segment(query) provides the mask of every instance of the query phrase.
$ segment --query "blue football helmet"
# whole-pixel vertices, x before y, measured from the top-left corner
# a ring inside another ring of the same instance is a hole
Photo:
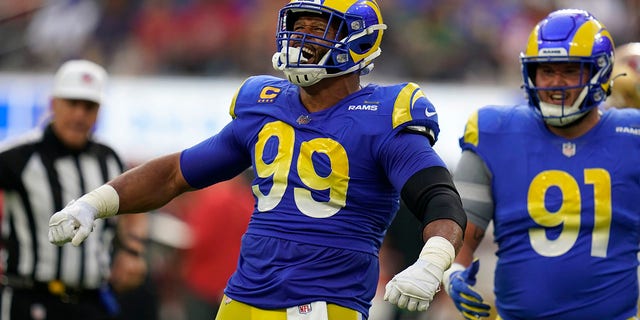
[[[375,0],[293,0],[280,10],[276,37],[277,51],[272,57],[273,67],[277,70],[283,71],[288,80],[292,83],[301,86],[310,86],[325,78],[334,77],[355,72],[368,73],[373,67],[372,61],[381,54],[380,46],[383,32],[387,27],[383,23],[379,6]],[[328,38],[328,27],[323,37],[294,31],[293,26],[297,18],[306,14],[321,16],[328,19],[328,25],[337,27],[338,32],[335,38]],[[327,53],[321,58],[317,64],[306,64],[307,60],[303,54],[303,48],[307,45],[321,46],[328,49]]]
[[[614,59],[614,43],[611,36],[606,27],[587,11],[575,9],[561,9],[553,12],[535,26],[529,37],[526,49],[520,56],[525,91],[530,104],[539,111],[547,124],[560,127],[570,124],[584,116],[589,110],[596,107],[602,103],[610,93],[612,67]],[[536,86],[535,77],[536,68],[539,63],[555,63],[581,63],[589,72],[589,81],[583,86],[543,88]],[[558,105],[542,102],[538,93],[543,90],[564,90],[580,88],[584,88],[573,105]]]

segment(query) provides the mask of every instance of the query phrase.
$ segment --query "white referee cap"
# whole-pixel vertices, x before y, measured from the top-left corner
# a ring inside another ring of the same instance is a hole
[[[97,64],[86,60],[71,60],[64,63],[58,70],[55,76],[51,95],[57,98],[87,100],[100,104],[103,99],[105,86],[107,78],[107,74],[104,68]]]

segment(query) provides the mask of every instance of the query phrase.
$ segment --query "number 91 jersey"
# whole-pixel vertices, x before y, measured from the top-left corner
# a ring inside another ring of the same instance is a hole
[[[309,114],[300,101],[300,88],[276,77],[259,76],[249,78],[242,84],[233,100],[230,113],[234,119],[218,134],[181,153],[181,168],[184,176],[191,186],[201,188],[231,177],[252,165],[254,173],[252,188],[256,203],[254,213],[244,237],[238,269],[229,282],[225,292],[231,297],[254,306],[269,309],[289,307],[321,299],[357,310],[366,315],[375,291],[379,273],[377,255],[384,236],[399,206],[399,191],[414,173],[431,166],[446,166],[430,146],[430,138],[435,140],[439,130],[435,109],[416,84],[408,83],[389,86],[368,85],[325,110]]]
[[[637,200],[640,194],[640,113],[635,110],[612,109],[604,113],[596,126],[579,138],[568,140],[550,133],[537,113],[530,106],[522,105],[514,108],[484,107],[469,118],[461,145],[463,150],[471,150],[482,158],[492,175],[492,190],[495,209],[493,218],[495,240],[498,245],[495,281],[496,305],[503,319],[626,319],[636,315],[638,291],[637,272],[640,237],[640,207]]]

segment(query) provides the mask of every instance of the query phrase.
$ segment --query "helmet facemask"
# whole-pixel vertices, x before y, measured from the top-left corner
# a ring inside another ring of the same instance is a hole
[[[373,68],[372,60],[379,56],[381,51],[379,47],[383,30],[387,27],[381,23],[381,19],[371,5],[371,0],[356,2],[344,13],[326,6],[303,1],[290,3],[281,10],[276,40],[278,52],[273,55],[272,61],[274,69],[282,71],[290,82],[302,86],[310,86],[325,78],[334,77],[358,71],[365,74]],[[295,31],[293,27],[296,20],[302,16],[319,16],[327,20],[327,28],[322,36]],[[327,50],[322,57],[312,64],[305,55],[309,56],[309,50],[314,50],[316,54],[319,47]],[[350,9],[358,13],[349,13]],[[370,15],[362,15],[363,11]]]
[[[611,77],[614,56],[613,41],[607,29],[589,13],[583,10],[573,9],[564,9],[552,12],[534,28],[530,35],[526,49],[520,56],[524,84],[523,86],[530,105],[538,111],[548,125],[559,127],[570,125],[580,119],[592,109],[597,107],[610,95]],[[550,64],[558,63],[579,65],[581,70],[580,81],[571,86],[542,87],[536,80],[536,70],[541,63]],[[567,91],[581,89],[575,102],[569,105],[562,101],[558,103],[544,103],[541,98],[549,91],[557,93],[559,97],[567,97]]]
[[[557,127],[563,127],[574,123],[585,115],[594,107],[604,101],[608,94],[601,85],[603,74],[611,72],[612,64],[606,55],[595,59],[595,66],[592,60],[581,57],[567,57],[557,60],[547,57],[536,57],[530,58],[522,57],[523,76],[526,80],[524,87],[531,104],[538,110],[546,124]],[[579,66],[579,78],[576,84],[560,86],[536,86],[536,72],[541,63],[572,63]],[[552,92],[563,98],[560,104],[544,102],[541,96],[547,95]],[[581,89],[577,97],[571,105],[567,104],[566,98],[570,89],[574,95],[577,89]]]

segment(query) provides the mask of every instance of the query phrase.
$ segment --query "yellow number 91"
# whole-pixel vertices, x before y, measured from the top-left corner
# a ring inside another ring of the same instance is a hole
[[[577,240],[579,234],[581,222],[581,195],[579,186],[576,180],[567,172],[554,170],[540,172],[532,181],[528,193],[528,211],[531,218],[543,228],[529,228],[529,234],[530,242],[534,250],[541,255],[550,257],[559,256],[570,250]],[[611,179],[609,174],[605,169],[584,169],[584,183],[594,186],[594,227],[592,231],[592,242],[591,255],[595,257],[606,257],[612,216],[611,201]],[[563,200],[559,209],[554,212],[549,212],[544,203],[546,192],[552,187],[558,187],[562,193]],[[562,225],[562,230],[559,236],[553,240],[548,238],[545,229]]]
[[[317,138],[309,141],[305,141],[300,144],[300,149],[297,159],[296,168],[301,181],[308,188],[294,188],[294,200],[297,207],[303,214],[316,218],[326,218],[335,214],[346,205],[346,201],[349,178],[349,163],[347,153],[341,144],[329,138]],[[287,188],[289,176],[294,157],[295,130],[289,125],[280,121],[274,121],[265,125],[260,132],[255,147],[255,168],[257,176],[264,179],[272,178],[272,186],[266,194],[261,191],[258,185],[253,185],[252,189],[257,199],[257,207],[260,212],[272,210],[281,202]],[[321,153],[327,156],[331,165],[330,173],[325,176],[319,175],[313,165],[312,157],[314,153]],[[264,155],[266,142],[273,137],[278,139],[278,146],[276,155],[269,163],[265,162]],[[329,190],[329,200],[325,202],[313,199],[311,190]]]

